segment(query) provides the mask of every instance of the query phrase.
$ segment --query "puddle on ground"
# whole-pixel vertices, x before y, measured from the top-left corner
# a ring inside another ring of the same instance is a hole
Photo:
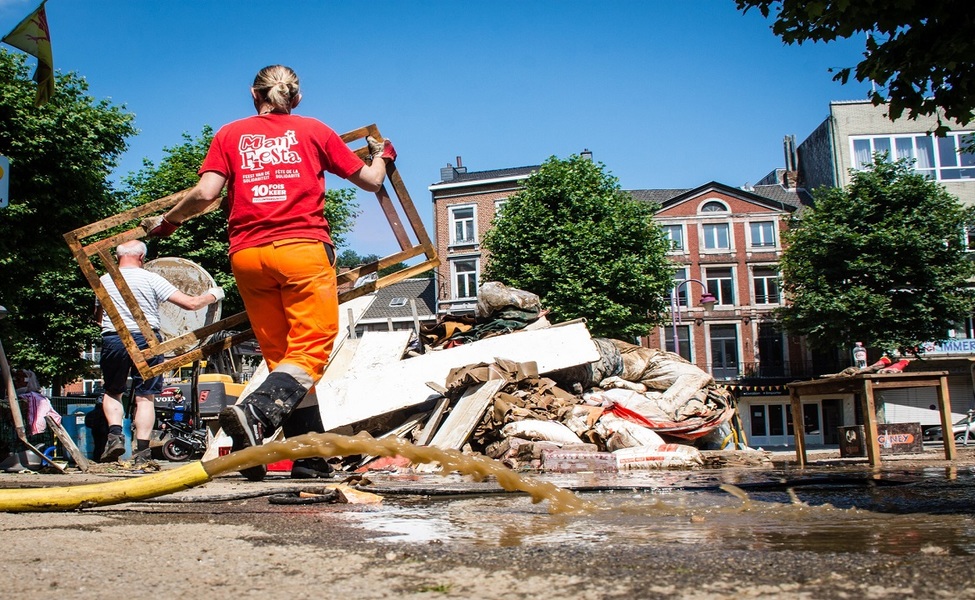
[[[481,546],[539,546],[557,544],[654,544],[719,545],[724,548],[757,551],[777,550],[905,555],[921,552],[936,555],[975,555],[975,469],[934,469],[907,473],[825,472],[742,474],[712,472],[647,474],[630,477],[620,475],[583,484],[600,492],[580,492],[598,508],[585,516],[554,515],[522,495],[503,494],[439,497],[389,496],[381,507],[365,512],[348,512],[336,516],[377,534],[377,540],[401,542],[435,542]],[[564,476],[550,480],[567,487],[576,476]],[[738,485],[729,492],[718,487],[727,479]],[[737,496],[739,490],[745,491],[746,499]]]

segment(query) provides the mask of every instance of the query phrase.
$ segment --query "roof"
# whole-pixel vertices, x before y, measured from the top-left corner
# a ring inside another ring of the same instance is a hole
[[[663,207],[681,202],[687,199],[697,197],[711,190],[717,190],[727,194],[731,194],[775,208],[792,212],[801,207],[812,205],[812,197],[805,189],[787,189],[778,184],[753,186],[749,189],[736,188],[713,181],[696,188],[686,189],[654,189],[628,190],[632,197],[641,201],[657,203]]]
[[[435,283],[433,279],[407,279],[389,285],[380,289],[375,292],[376,298],[362,317],[361,321],[385,320],[390,318],[397,320],[407,318],[412,319],[412,311],[409,300],[416,299],[417,316],[421,319],[435,318]],[[398,306],[389,306],[395,298],[405,299],[405,304]]]
[[[470,183],[492,180],[501,179],[523,178],[527,177],[539,169],[541,165],[534,165],[481,171],[465,172],[455,171],[453,179],[446,181],[442,180],[434,185],[447,184]]]
[[[655,189],[629,190],[629,193],[637,200],[659,204],[663,204],[668,201],[691,190],[690,189]]]

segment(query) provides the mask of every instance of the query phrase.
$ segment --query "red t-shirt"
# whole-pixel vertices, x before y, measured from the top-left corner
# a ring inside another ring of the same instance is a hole
[[[287,238],[306,238],[331,243],[328,224],[323,214],[325,194],[325,170],[346,179],[365,165],[331,128],[316,119],[294,115],[271,113],[237,120],[222,127],[215,136],[199,173],[214,171],[227,178],[229,210],[229,230],[230,253]]]

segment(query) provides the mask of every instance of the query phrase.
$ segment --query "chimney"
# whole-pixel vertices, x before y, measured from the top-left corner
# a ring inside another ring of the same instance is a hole
[[[786,171],[792,171],[796,170],[795,157],[795,137],[794,136],[785,136],[783,142],[784,149],[785,167]]]
[[[791,135],[784,138],[785,171],[783,175],[782,184],[785,189],[792,189],[797,187],[798,174],[797,169],[797,151],[796,147],[795,136]]]
[[[585,149],[584,149],[580,155],[583,160],[586,160],[592,162],[593,158],[593,153],[587,148]]]
[[[462,167],[461,156],[456,157],[457,166],[455,167],[449,163],[444,167],[440,169],[440,174],[441,182],[450,182],[455,180],[459,174],[465,174],[467,171],[466,167]]]
[[[442,182],[449,182],[455,180],[456,172],[451,164],[447,163],[446,167],[440,168],[440,177]]]

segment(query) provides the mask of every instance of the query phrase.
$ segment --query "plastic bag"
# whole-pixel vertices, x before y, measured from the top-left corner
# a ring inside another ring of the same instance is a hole
[[[507,307],[514,307],[522,310],[540,308],[540,299],[536,294],[513,288],[509,288],[500,282],[486,282],[480,286],[477,296],[476,316],[480,318],[490,317],[495,312]]]
[[[511,422],[503,427],[502,434],[507,437],[516,437],[533,441],[549,441],[561,444],[583,444],[582,440],[566,426],[560,423],[553,421],[529,420]]]
[[[699,450],[691,446],[676,444],[665,444],[657,447],[634,447],[617,450],[612,453],[617,457],[618,470],[676,468],[693,468],[703,465],[703,456]]]

